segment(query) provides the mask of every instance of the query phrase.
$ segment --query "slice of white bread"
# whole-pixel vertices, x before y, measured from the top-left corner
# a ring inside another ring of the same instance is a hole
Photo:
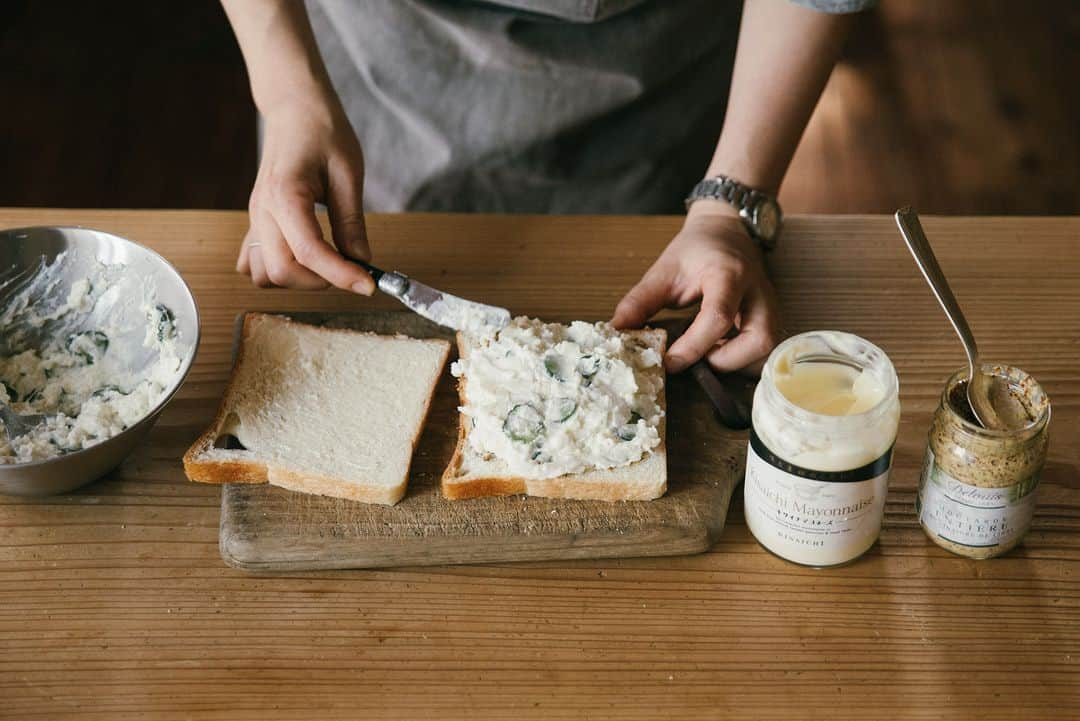
[[[450,342],[440,339],[418,339],[320,327],[296,322],[281,316],[253,313],[245,315],[240,343],[231,378],[214,422],[186,453],[182,461],[189,480],[211,483],[270,483],[287,489],[372,503],[394,504],[404,496],[411,462],[437,382],[449,354]]]
[[[597,469],[545,479],[516,478],[499,459],[484,460],[467,442],[468,418],[462,414],[459,420],[458,442],[454,453],[441,479],[441,486],[444,497],[453,500],[490,496],[523,494],[552,498],[618,501],[655,499],[663,495],[667,490],[666,419],[662,418],[659,425],[660,445],[640,460],[630,465],[609,469]],[[646,329],[627,333],[657,350],[662,356],[666,345],[667,335],[664,329]],[[469,337],[459,333],[456,338],[459,355],[466,359],[474,344]],[[468,378],[461,377],[458,387],[461,407],[468,406]],[[657,403],[666,410],[666,397],[662,386]]]

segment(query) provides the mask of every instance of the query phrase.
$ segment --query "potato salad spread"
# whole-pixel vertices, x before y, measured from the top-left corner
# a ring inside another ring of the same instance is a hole
[[[181,364],[173,313],[165,305],[148,302],[149,295],[139,300],[147,324],[141,348],[134,351],[128,345],[139,346],[138,341],[127,343],[115,342],[121,337],[143,330],[122,327],[114,320],[93,328],[80,327],[79,320],[123,317],[112,306],[133,301],[117,289],[110,289],[105,275],[73,282],[65,301],[43,313],[31,302],[11,302],[0,316],[0,323],[10,338],[20,335],[14,328],[56,328],[39,347],[27,347],[0,358],[0,401],[19,414],[46,414],[46,420],[31,431],[10,441],[5,433],[0,433],[0,465],[42,460],[80,450],[110,438],[142,419],[174,384]],[[63,255],[54,262],[55,267],[63,263]]]
[[[468,446],[481,457],[501,460],[512,475],[527,478],[549,478],[596,468],[603,469],[625,466],[640,460],[661,443],[660,426],[664,413],[660,400],[664,379],[661,350],[640,337],[616,331],[609,323],[574,322],[567,326],[518,317],[495,335],[474,338],[470,350],[451,366],[454,377],[465,378],[466,405],[459,410],[469,419]]]

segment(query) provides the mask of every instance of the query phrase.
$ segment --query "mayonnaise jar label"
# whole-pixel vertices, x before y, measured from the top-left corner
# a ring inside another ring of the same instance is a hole
[[[797,563],[816,566],[836,565],[856,558],[872,546],[880,533],[892,455],[892,449],[865,466],[847,471],[825,472],[803,468],[787,462],[770,451],[751,430],[745,480],[745,511],[747,524],[758,541],[775,554]]]

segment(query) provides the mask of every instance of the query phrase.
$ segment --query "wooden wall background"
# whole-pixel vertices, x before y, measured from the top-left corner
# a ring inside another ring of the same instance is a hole
[[[786,211],[828,213],[888,212],[912,202],[924,212],[956,214],[1076,214],[1080,209],[1080,94],[1075,91],[1080,63],[1080,3],[1070,0],[882,0],[879,10],[863,15],[802,143],[782,193]],[[4,0],[0,16],[0,206],[243,208],[255,173],[254,115],[240,54],[216,0],[112,0],[96,3],[68,0]]]

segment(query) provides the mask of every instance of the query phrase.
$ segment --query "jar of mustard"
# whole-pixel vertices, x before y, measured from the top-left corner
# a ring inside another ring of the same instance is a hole
[[[976,560],[999,556],[1018,545],[1032,524],[1039,476],[1047,456],[1050,403],[1039,383],[1025,371],[1008,365],[985,364],[981,370],[991,377],[991,402],[1005,428],[999,431],[982,427],[974,418],[966,397],[968,369],[957,371],[948,381],[932,421],[916,505],[919,522],[930,539],[951,552]]]

